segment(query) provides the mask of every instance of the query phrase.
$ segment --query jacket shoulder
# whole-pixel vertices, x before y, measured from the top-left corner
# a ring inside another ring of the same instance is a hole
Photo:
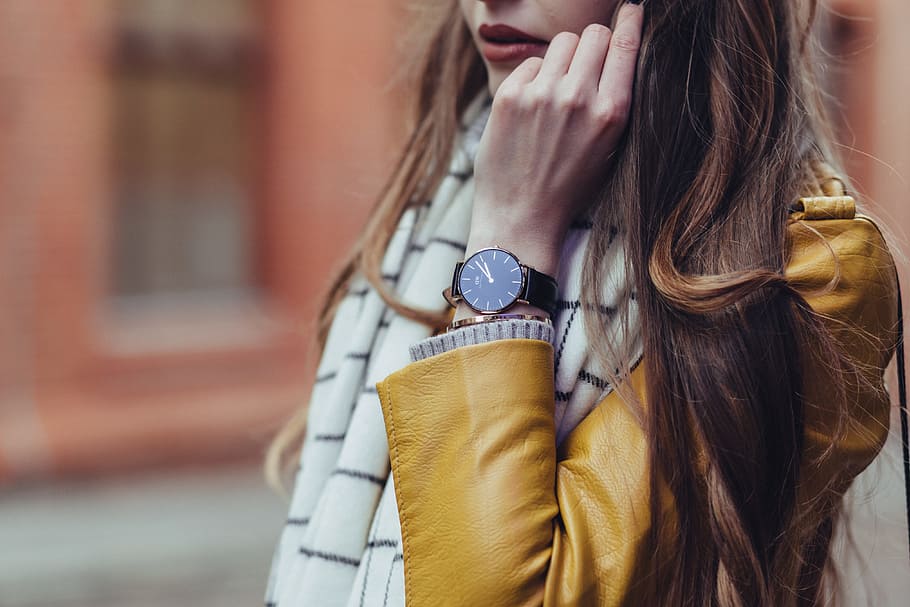
[[[881,230],[874,220],[857,212],[853,198],[844,196],[801,199],[800,209],[791,214],[787,230],[787,247],[784,272],[790,286],[800,293],[815,313],[821,316],[836,336],[842,328],[853,328],[879,338],[885,347],[880,348],[886,362],[896,341],[898,285],[895,262]]]
[[[812,179],[807,180],[804,194],[792,207],[787,228],[788,249],[785,253],[785,274],[790,284],[808,300],[814,311],[853,318],[861,325],[864,319],[856,316],[865,305],[892,299],[896,311],[897,278],[893,259],[881,230],[871,218],[857,212],[857,204],[834,169],[825,162],[811,162]]]
[[[889,430],[890,400],[882,377],[898,343],[898,281],[893,258],[881,230],[871,218],[857,213],[852,199],[843,195],[802,199],[803,207],[792,214],[788,229],[788,247],[785,274],[790,285],[800,294],[831,337],[836,353],[818,343],[803,343],[805,415],[805,467],[801,490],[801,501],[811,500],[827,488],[842,493],[857,474],[867,466],[882,448]],[[842,424],[842,413],[847,413],[846,425]]]

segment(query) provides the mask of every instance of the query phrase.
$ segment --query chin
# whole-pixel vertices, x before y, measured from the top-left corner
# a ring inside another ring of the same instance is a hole
[[[499,74],[494,71],[488,70],[488,86],[489,92],[491,96],[495,96],[496,92],[500,86],[507,76],[507,74]]]

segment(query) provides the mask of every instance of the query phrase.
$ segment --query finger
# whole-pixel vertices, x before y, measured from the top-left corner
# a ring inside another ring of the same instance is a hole
[[[561,32],[551,40],[535,82],[549,82],[561,79],[567,73],[579,41],[578,35],[570,32]]]
[[[615,99],[630,100],[635,75],[644,19],[644,9],[639,5],[627,3],[621,9],[611,39],[599,87],[601,94]]]
[[[591,83],[595,90],[603,71],[612,33],[610,29],[600,24],[592,24],[585,28],[578,44],[575,54],[568,71],[568,76],[574,80]]]
[[[512,79],[515,84],[527,84],[536,78],[537,74],[540,70],[540,66],[543,62],[543,58],[539,57],[529,57],[519,64],[506,79]]]
[[[510,86],[515,85],[521,86],[529,83],[535,79],[540,69],[543,59],[539,57],[528,57],[505,78],[501,86],[508,82]]]

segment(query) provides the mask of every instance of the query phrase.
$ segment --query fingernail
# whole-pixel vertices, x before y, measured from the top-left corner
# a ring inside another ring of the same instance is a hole
[[[627,0],[627,3],[630,4],[641,4],[643,0]]]

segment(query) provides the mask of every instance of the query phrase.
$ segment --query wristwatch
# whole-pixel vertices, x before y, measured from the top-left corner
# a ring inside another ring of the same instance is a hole
[[[513,253],[499,247],[490,247],[478,251],[462,262],[456,263],[451,286],[442,293],[452,306],[463,300],[470,308],[482,314],[500,314],[518,303],[526,303],[544,310],[552,317],[555,313],[559,288],[555,279],[521,263]]]

